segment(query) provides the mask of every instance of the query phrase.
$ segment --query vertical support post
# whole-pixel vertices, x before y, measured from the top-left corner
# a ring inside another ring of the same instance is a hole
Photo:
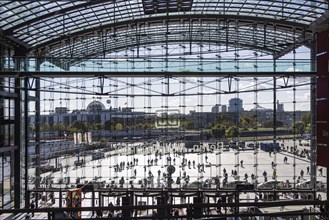
[[[95,205],[95,192],[93,187],[92,194],[92,198],[91,199],[93,211],[92,212],[92,217],[95,213],[95,210],[94,212],[95,209],[94,210]]]
[[[15,118],[14,125],[14,146],[18,146],[11,154],[12,158],[11,163],[12,161],[14,183],[10,183],[14,190],[13,202],[14,200],[14,208],[18,209],[21,208],[21,200],[24,198],[21,196],[22,192],[22,177],[23,171],[22,167],[23,163],[21,160],[21,150],[23,153],[25,149],[24,144],[25,142],[21,139],[23,138],[22,131],[24,132],[24,128],[21,121],[22,117],[24,113],[24,109],[22,109],[23,105],[21,104],[25,97],[24,94],[24,90],[20,90],[24,85],[21,84],[21,78],[15,78],[14,81],[15,87],[14,92],[17,96],[14,101],[14,114]],[[14,51],[13,60],[15,64],[15,71],[25,71],[27,66],[25,62],[26,56],[26,49],[22,47],[17,47]]]
[[[35,175],[36,178],[35,183],[35,187],[36,189],[40,188],[40,79],[38,78],[36,78],[35,85],[35,153],[36,157],[35,164],[36,162]],[[36,60],[36,67],[35,65],[36,71],[40,71],[41,60],[38,57]],[[38,207],[38,203],[36,201],[36,208]]]
[[[22,96],[21,89],[21,82],[20,78],[15,78],[15,93],[18,97],[15,98],[15,120],[14,124],[15,132],[14,134],[15,138],[14,142],[15,146],[19,146],[12,153],[14,160],[10,160],[15,162],[12,164],[14,167],[14,206],[15,210],[20,208],[21,188],[21,168],[22,164],[20,156],[21,144],[21,100]]]
[[[235,220],[238,220],[239,219],[238,215],[239,217],[239,210],[240,206],[236,206],[232,209],[234,209],[234,216]],[[236,190],[234,194],[235,195],[234,202],[235,204],[239,204],[240,203],[239,198],[240,190]]]
[[[28,82],[29,80],[27,76],[24,80],[24,92],[25,90],[24,99],[24,112],[25,110],[24,119],[25,131],[24,136],[25,150],[24,165],[25,171],[24,175],[25,183],[24,190],[25,188],[25,208],[29,208],[30,204],[30,193],[28,190],[28,148],[28,105]]]
[[[316,198],[316,77],[311,77],[311,81],[310,92],[311,96],[310,97],[310,102],[311,124],[311,137],[310,144],[311,148],[310,155],[311,158],[310,163],[311,161],[310,168],[310,174],[311,186],[312,184],[314,190],[313,197],[314,198]],[[313,43],[310,53],[311,63],[311,71],[315,71],[316,69],[316,62],[315,64],[316,56],[316,52],[315,43]]]
[[[59,193],[59,206],[61,209],[62,205],[62,191],[60,188]]]
[[[4,146],[4,142],[5,138],[4,139],[5,134],[4,117],[4,99],[1,95],[0,100],[0,146]],[[3,78],[0,77],[0,92],[3,92],[4,90],[3,83]],[[1,193],[1,197],[0,208],[3,208],[3,196]],[[3,154],[0,154],[1,158],[1,162],[3,160],[4,156]],[[0,190],[2,191],[3,189],[1,188]],[[2,173],[0,174],[3,175]],[[2,176],[0,177],[3,178]]]
[[[276,103],[277,98],[276,89],[276,76],[274,76],[273,79],[273,142],[274,148],[273,159],[275,164],[275,166],[277,162],[276,159],[276,152],[277,134],[277,108]],[[274,59],[273,61],[273,65],[274,75],[276,72],[276,68],[277,64],[276,63],[276,59]],[[276,176],[272,177],[276,179],[278,177]],[[276,170],[276,166],[274,168],[274,170]]]

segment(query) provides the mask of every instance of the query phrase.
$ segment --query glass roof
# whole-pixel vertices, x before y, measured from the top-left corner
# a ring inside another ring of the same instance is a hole
[[[47,0],[41,1],[14,1],[1,0],[0,5],[0,29],[4,34],[28,45],[29,51],[42,50],[46,56],[57,57],[97,57],[116,50],[123,50],[141,45],[177,44],[191,42],[233,46],[241,48],[250,48],[254,50],[259,50],[275,55],[307,43],[307,39],[312,35],[309,24],[328,11],[328,0],[322,0],[219,0],[102,0],[52,1]]]

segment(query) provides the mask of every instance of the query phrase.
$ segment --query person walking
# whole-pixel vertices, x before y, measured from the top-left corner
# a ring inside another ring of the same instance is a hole
[[[276,179],[277,176],[276,169],[273,170],[272,179]]]
[[[287,161],[288,159],[286,155],[284,158],[284,163],[287,164]]]
[[[264,169],[263,175],[264,179],[264,182],[268,181],[267,180],[267,173]]]
[[[304,172],[303,169],[301,169],[300,174],[301,179],[303,179]]]

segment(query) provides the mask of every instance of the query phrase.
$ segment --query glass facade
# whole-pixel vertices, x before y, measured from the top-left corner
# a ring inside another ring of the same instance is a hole
[[[112,203],[119,205],[182,205],[203,203],[217,206],[214,216],[227,211],[233,215],[252,211],[238,208],[233,205],[260,199],[273,208],[272,200],[287,204],[301,198],[305,203],[309,211],[324,212],[314,205],[327,195],[327,169],[316,165],[315,100],[316,31],[313,27],[326,18],[329,3],[325,0],[301,0],[279,1],[257,0],[177,0],[53,1],[17,1],[1,0],[0,6],[0,210],[13,210],[18,213],[20,208],[66,207],[68,191],[81,187],[84,193],[77,196],[76,204],[92,209],[108,207]],[[188,205],[180,211],[189,218],[197,213],[210,214],[211,210],[204,207],[191,210]],[[222,201],[231,203],[230,209],[218,207]],[[238,192],[240,186],[250,187],[243,196]],[[152,212],[164,213],[162,207],[152,207]],[[91,213],[81,211],[81,216],[90,217]],[[126,217],[130,215],[124,210],[119,214]],[[148,195],[149,189],[155,192]]]

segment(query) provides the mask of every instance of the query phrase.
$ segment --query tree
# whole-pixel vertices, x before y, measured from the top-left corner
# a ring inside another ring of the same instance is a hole
[[[138,130],[142,130],[144,128],[144,124],[140,123],[138,124],[134,127]]]
[[[217,138],[223,138],[225,135],[225,128],[216,127],[212,127],[211,130],[212,137]]]
[[[150,123],[147,123],[143,125],[143,129],[145,130],[154,128],[155,125]]]
[[[273,119],[269,119],[263,122],[263,127],[268,128],[273,128],[274,126]],[[283,127],[283,125],[284,125],[282,121],[278,121],[277,119],[276,123],[276,127]]]
[[[53,129],[54,131],[63,132],[67,130],[65,125],[61,123],[56,123],[55,125],[54,123]]]
[[[120,131],[122,131],[123,127],[121,123],[117,123],[115,127],[115,130]]]
[[[252,117],[244,116],[245,117],[241,117],[240,122],[240,126],[243,128],[249,128],[253,127],[254,121]]]
[[[301,120],[307,127],[311,122],[311,113],[309,112],[305,113],[307,114],[302,115]]]
[[[49,124],[47,123],[46,123],[42,125],[40,129],[40,131],[45,132],[50,132],[51,130],[51,128]]]
[[[114,130],[114,126],[115,124],[113,119],[111,120],[109,120],[104,123],[104,129],[107,130]]]
[[[305,133],[305,126],[304,122],[300,121],[295,121],[297,122],[293,123],[292,130],[297,134],[301,134],[301,135]]]
[[[72,123],[70,127],[71,131],[73,130],[71,129],[74,129],[79,132],[87,132],[89,130],[90,126],[89,124],[83,121],[77,121],[79,120],[75,121]]]
[[[236,126],[233,126],[229,127],[227,130],[226,128],[225,135],[225,136],[229,138],[238,137],[239,135],[239,130]]]
[[[183,121],[181,124],[181,126],[185,129],[194,129],[194,125],[193,121],[189,120],[185,120],[187,121]]]
[[[301,120],[304,124],[304,133],[311,133],[311,112],[308,112],[302,116],[301,119]]]
[[[236,124],[231,120],[230,120],[226,117],[222,115],[219,115],[219,117],[217,117],[215,121],[214,126],[218,126],[217,125],[222,128],[226,128],[226,129],[230,127],[230,126],[234,126]]]
[[[95,123],[97,124],[93,124],[92,129],[95,130],[100,130],[104,129],[104,125],[100,123]]]

